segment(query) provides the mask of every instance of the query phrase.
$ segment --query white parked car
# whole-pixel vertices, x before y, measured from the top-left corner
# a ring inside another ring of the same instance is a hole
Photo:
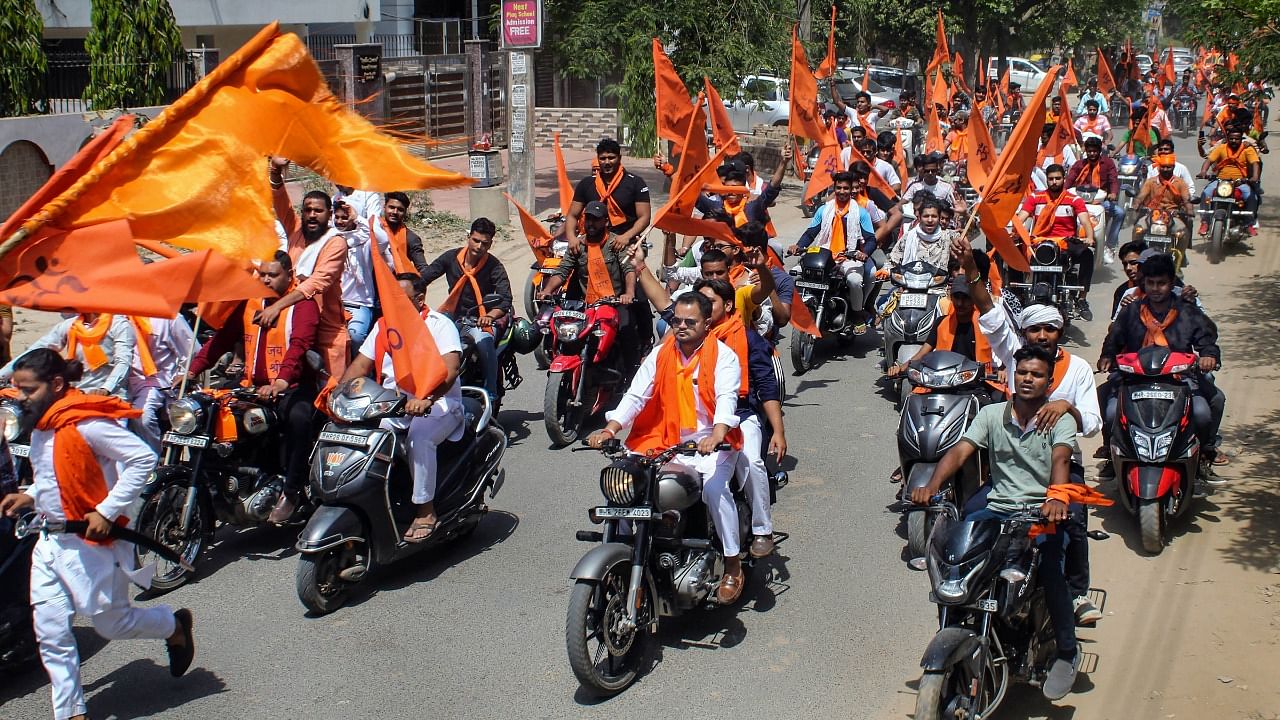
[[[1009,81],[1018,83],[1021,87],[1021,91],[1025,93],[1035,93],[1042,81],[1048,77],[1047,73],[1035,65],[1028,59],[1020,57],[1006,57],[1009,67]],[[989,63],[987,75],[994,82],[998,81],[1000,75],[998,69],[998,62],[996,58],[992,58]]]
[[[749,134],[756,125],[786,126],[789,120],[789,79],[773,75],[758,74],[745,77],[734,100],[723,98],[735,131]],[[862,90],[860,73],[855,80],[849,72],[837,71],[836,84],[843,100],[850,105],[854,103],[856,94]],[[873,80],[870,90],[873,106],[892,99]],[[830,102],[826,80],[820,80],[818,89],[819,101]]]

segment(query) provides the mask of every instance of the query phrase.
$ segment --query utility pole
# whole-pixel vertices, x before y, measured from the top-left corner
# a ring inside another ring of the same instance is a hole
[[[533,50],[541,47],[543,16],[543,0],[502,0],[501,6],[502,44],[508,52],[507,93],[509,107],[508,138],[509,171],[508,188],[513,198],[531,212],[535,212],[535,160],[534,156],[536,133],[534,114],[535,95]]]

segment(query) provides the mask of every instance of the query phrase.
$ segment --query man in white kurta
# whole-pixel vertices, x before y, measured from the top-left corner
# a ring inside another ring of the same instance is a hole
[[[192,355],[194,340],[193,330],[182,315],[172,318],[148,318],[140,326],[147,332],[135,332],[137,344],[129,384],[131,404],[144,412],[137,425],[141,436],[154,451],[160,451],[161,438],[160,413],[164,407],[167,389],[174,386],[176,379],[181,378]],[[141,346],[145,343],[156,371],[150,375],[145,374],[141,360]]]

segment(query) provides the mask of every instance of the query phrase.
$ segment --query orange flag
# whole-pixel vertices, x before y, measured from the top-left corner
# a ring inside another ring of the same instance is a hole
[[[671,180],[671,191],[668,201],[656,214],[652,223],[656,228],[687,235],[700,235],[720,238],[732,242],[736,241],[730,229],[722,222],[693,218],[692,213],[704,185],[716,179],[715,170],[728,155],[728,147],[721,147],[713,158],[708,158],[706,143],[703,138],[706,118],[702,103],[704,98],[700,92],[695,105],[692,119],[687,126],[687,134],[684,143],[686,150],[681,156],[677,169]]]
[[[1167,50],[1162,67],[1163,71],[1161,77],[1162,78],[1161,87],[1166,83],[1171,85],[1176,83],[1177,75],[1173,60],[1173,49],[1171,45]]]
[[[869,88],[870,84],[869,69],[869,61],[864,67],[864,73],[861,85],[861,90],[864,92],[870,92]]]
[[[714,141],[717,148],[728,148],[728,154],[735,155],[741,152],[741,147],[726,108],[717,91],[708,79],[704,76],[704,87],[706,95],[708,113],[710,117]]]
[[[892,198],[897,194],[877,170],[873,161],[866,158],[856,147],[851,144],[848,148],[850,155],[848,167],[852,167],[854,163],[861,162],[866,163],[871,169],[868,179],[869,185],[878,189],[888,197]]]
[[[1045,100],[1054,83],[1047,81],[1041,83],[1036,93],[1012,131],[989,176],[978,203],[979,223],[991,246],[998,250],[1007,264],[1025,272],[1029,271],[1029,264],[1009,238],[1004,228],[1014,215],[1023,196],[1036,161],[1038,141],[1045,117]],[[1056,78],[1059,66],[1053,66],[1048,73],[1048,78]]]
[[[1228,72],[1234,72],[1238,69],[1239,60],[1238,56],[1234,51],[1228,55],[1226,64]]]
[[[143,240],[135,240],[136,244],[168,259],[161,263],[150,263],[147,270],[165,271],[164,285],[177,286],[173,289],[166,287],[166,293],[185,287],[185,293],[181,298],[182,303],[217,303],[230,301],[236,303],[245,299],[268,296],[270,292],[251,271],[247,264],[235,262],[215,251],[206,250],[184,253],[170,246]]]
[[[811,177],[805,188],[803,196],[807,202],[832,185],[832,175],[843,170],[841,162],[841,147],[831,138],[827,143],[823,144],[821,152],[815,163]]]
[[[789,134],[822,142],[829,133],[819,116],[818,91],[816,79],[810,69],[804,49],[797,36],[793,26],[793,40],[790,82],[790,99],[788,129]]]
[[[963,58],[959,52],[955,52],[952,65],[952,75],[956,85],[963,90],[967,94],[972,95],[972,91],[969,87],[965,78]]]
[[[1105,96],[1109,96],[1115,91],[1117,86],[1111,70],[1103,53],[1100,48],[1096,48],[1097,65],[1098,87],[1099,92]]]
[[[1079,82],[1073,67],[1073,60],[1069,58],[1068,63],[1067,71],[1062,82],[1062,88],[1064,92],[1069,92],[1079,87]],[[1070,107],[1066,104],[1064,96],[1063,108]]]
[[[552,242],[552,238],[547,228],[525,208],[510,195],[504,191],[504,195],[517,209],[523,232],[534,256],[540,263],[551,256],[549,249]]]
[[[964,148],[967,160],[967,177],[973,187],[980,190],[985,185],[996,158],[996,148],[981,112],[972,112],[969,117],[968,125],[969,131],[964,137]]]
[[[561,215],[567,216],[573,197],[574,189],[567,172],[567,168],[560,142],[560,135],[557,131],[553,136],[553,146],[556,165],[559,208]]]
[[[802,153],[799,143],[794,137],[791,140],[793,147],[793,160],[795,173],[797,178],[803,178],[805,172],[807,168],[804,153]]]
[[[1037,159],[1037,164],[1043,163],[1046,158],[1053,157],[1055,162],[1061,162],[1061,156],[1065,147],[1074,143],[1075,139],[1075,132],[1071,120],[1070,113],[1064,110],[1057,119],[1055,131],[1047,143],[1040,149]],[[1064,109],[1069,107],[1066,96],[1065,82],[1059,87],[1059,95]]]
[[[987,83],[987,76],[986,72],[988,59],[985,63],[983,59],[980,55],[977,59],[976,78],[977,86],[981,87],[985,87]],[[990,99],[990,90],[988,87],[988,102]]]
[[[951,53],[946,38],[944,22],[940,8],[937,12],[936,22],[935,47],[934,53],[926,69],[926,76],[930,75],[943,64],[949,61],[951,57]]]
[[[836,16],[837,8],[834,2],[831,9],[831,18],[826,55],[814,73],[815,77],[819,79],[824,79],[833,75],[836,69],[837,60],[835,44],[836,30]]]
[[[945,147],[945,140],[942,134],[938,113],[935,108],[931,108],[928,116],[924,148],[926,152],[942,152]]]
[[[194,249],[211,248],[237,260],[269,257],[277,248],[265,155],[283,155],[340,184],[377,191],[469,185],[470,178],[434,167],[410,154],[403,146],[336,99],[297,35],[281,33],[274,22],[240,48],[152,121],[128,137],[72,185],[22,223],[27,234],[46,224],[67,230],[117,219],[127,219],[133,237],[165,242]]]
[[[374,261],[373,265],[375,285],[381,303],[383,316],[380,325],[381,341],[392,359],[397,386],[406,393],[417,398],[425,398],[439,387],[447,375],[443,359],[421,315],[400,287],[390,266],[385,262]]]
[[[940,68],[935,71],[932,87],[932,95],[930,99],[931,105],[935,107],[940,105],[945,109],[949,109],[951,93]]]
[[[1148,111],[1143,116],[1141,120],[1135,126],[1131,128],[1126,146],[1126,153],[1132,154],[1135,139],[1140,138],[1144,147],[1150,150],[1151,140],[1151,120],[1152,112]]]
[[[652,51],[655,79],[656,115],[657,136],[675,143],[676,153],[683,152],[683,144],[686,132],[686,126],[693,113],[689,93],[663,49],[661,41],[655,37],[652,41]]]
[[[904,187],[909,183],[909,178],[907,164],[905,158],[905,151],[902,144],[902,137],[901,133],[894,131],[895,143],[894,159],[897,166],[897,170]]]

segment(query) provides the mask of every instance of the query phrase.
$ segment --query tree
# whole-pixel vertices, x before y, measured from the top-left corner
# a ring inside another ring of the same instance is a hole
[[[1168,7],[1176,17],[1183,31],[1183,40],[1190,45],[1216,49],[1224,53],[1236,53],[1240,61],[1238,71],[1250,80],[1261,80],[1273,85],[1280,81],[1280,0],[1171,0]],[[1233,82],[1242,78],[1232,77],[1223,79]]]
[[[795,16],[794,0],[667,0],[659,4],[634,0],[546,0],[548,27],[560,29],[550,44],[561,69],[570,76],[586,78],[621,74],[621,81],[606,90],[618,101],[622,123],[630,128],[632,153],[639,156],[651,154],[656,147],[654,80],[650,38],[661,38],[675,67],[692,93],[701,85],[701,77],[707,76],[727,100],[733,97],[743,77],[763,69],[781,69],[785,74],[790,44],[790,25]],[[825,30],[821,38],[825,49]]]
[[[0,0],[0,116],[19,116],[39,112],[43,98],[43,84],[47,69],[47,60],[41,44],[43,29],[42,17],[33,0]]]
[[[84,44],[90,57],[90,81],[83,97],[97,110],[145,105],[156,105],[164,102],[170,70],[183,53],[180,33],[168,0],[92,0],[91,27]]]

